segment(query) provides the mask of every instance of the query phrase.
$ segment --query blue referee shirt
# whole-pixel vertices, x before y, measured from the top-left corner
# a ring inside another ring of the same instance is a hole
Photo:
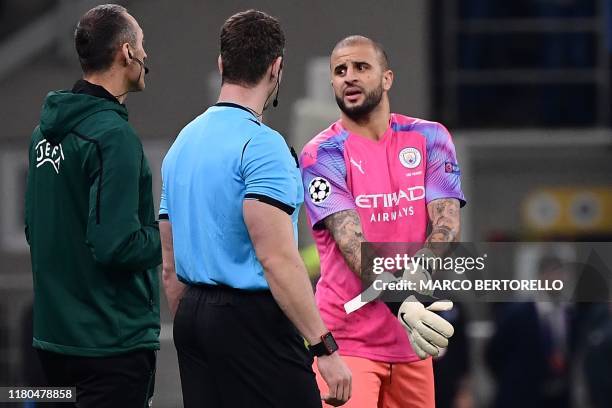
[[[259,121],[247,108],[231,103],[218,103],[196,118],[182,130],[165,157],[162,166],[162,193],[159,218],[168,218],[172,225],[174,253],[177,274],[183,282],[222,285],[249,290],[269,289],[262,266],[258,260],[243,218],[243,199],[256,199],[275,206],[291,215],[297,244],[297,223],[299,208],[303,201],[303,187],[295,153],[290,150],[282,136]]]

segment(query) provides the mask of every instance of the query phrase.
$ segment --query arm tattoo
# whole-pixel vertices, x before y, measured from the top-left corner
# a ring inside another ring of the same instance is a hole
[[[352,271],[359,276],[361,275],[361,243],[365,241],[358,213],[354,210],[345,210],[333,214],[327,217],[323,221],[325,226],[329,230],[337,244],[347,264]]]
[[[432,231],[426,241],[426,246],[433,247],[437,245],[435,243],[445,242],[448,243],[457,241],[459,239],[460,225],[460,207],[458,199],[438,199],[428,203],[428,210],[429,216],[432,226]]]

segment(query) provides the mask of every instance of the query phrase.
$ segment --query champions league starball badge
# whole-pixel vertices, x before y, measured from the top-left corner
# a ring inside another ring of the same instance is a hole
[[[318,204],[322,202],[330,195],[331,191],[331,184],[325,179],[321,177],[315,177],[309,184],[309,192],[310,198],[313,203]]]

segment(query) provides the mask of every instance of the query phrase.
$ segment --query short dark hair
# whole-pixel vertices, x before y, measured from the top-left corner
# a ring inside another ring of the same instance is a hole
[[[106,4],[94,7],[82,16],[75,30],[75,46],[83,72],[87,73],[104,71],[112,65],[116,51],[121,44],[127,43],[136,48],[136,33],[135,29],[127,17],[127,9],[119,5],[113,4]]]
[[[345,38],[339,41],[335,46],[332,53],[341,48],[358,45],[364,44],[368,44],[372,46],[379,57],[379,61],[384,71],[385,70],[389,69],[390,65],[388,56],[383,46],[379,43],[367,37],[359,35],[353,35]]]
[[[221,28],[220,39],[220,53],[223,65],[222,79],[223,83],[230,83],[245,86],[254,86],[261,80],[266,71],[276,58],[283,55],[285,43],[285,37],[278,20],[261,11],[249,10],[235,14],[227,19]]]

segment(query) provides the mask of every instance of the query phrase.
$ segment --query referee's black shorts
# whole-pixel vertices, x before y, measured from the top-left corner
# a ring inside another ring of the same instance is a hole
[[[313,360],[297,330],[280,309],[269,291],[250,292],[223,287],[201,285],[189,287],[180,302],[174,322],[174,340],[178,355],[183,397],[185,408],[205,407],[220,408],[264,407],[269,408],[320,408],[322,404],[312,367]]]

